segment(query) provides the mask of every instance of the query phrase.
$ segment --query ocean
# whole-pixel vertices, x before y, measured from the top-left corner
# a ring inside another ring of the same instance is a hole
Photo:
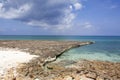
[[[116,62],[120,62],[120,36],[39,36],[23,35],[25,36],[21,35],[17,36],[16,35],[12,36],[13,35],[9,36],[11,35],[7,36],[9,35],[2,35],[1,37],[0,35],[0,40],[61,40],[76,41],[95,41],[95,44],[84,46],[78,48],[72,49],[67,52],[66,52],[59,58],[57,59],[60,60],[73,60],[71,61],[82,60],[86,59],[89,60],[96,60],[105,61]]]

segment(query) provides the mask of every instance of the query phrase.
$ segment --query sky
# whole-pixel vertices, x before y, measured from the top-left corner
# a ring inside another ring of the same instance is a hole
[[[0,0],[0,35],[105,35],[120,36],[120,0]]]

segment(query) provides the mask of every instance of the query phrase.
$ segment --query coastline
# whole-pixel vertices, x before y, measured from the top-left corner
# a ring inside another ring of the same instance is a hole
[[[69,61],[60,62],[56,63],[53,61],[57,60],[55,59],[64,53],[64,52],[69,50],[70,49],[83,46],[86,45],[92,44],[95,42],[87,42],[69,41],[49,41],[31,40],[10,40],[0,40],[0,47],[5,48],[19,49],[24,52],[28,52],[32,55],[35,55],[40,56],[36,58],[27,63],[20,64],[16,69],[19,74],[16,76],[11,76],[9,79],[11,78],[11,80],[13,79],[20,80],[36,80],[34,79],[43,80],[67,80],[68,78],[71,80],[73,80],[73,78],[76,80],[84,79],[89,80],[105,80],[104,78],[108,79],[109,80],[115,80],[120,79],[120,63],[105,62],[99,61],[88,61],[86,60],[78,62],[73,62],[72,67],[71,65],[66,67],[65,65],[64,67],[64,63],[67,62],[69,63]],[[111,72],[111,68],[113,71],[112,70],[111,74],[108,74],[110,69]],[[107,69],[106,67],[107,65]],[[48,69],[45,69],[46,68]],[[90,75],[91,74],[93,75]]]

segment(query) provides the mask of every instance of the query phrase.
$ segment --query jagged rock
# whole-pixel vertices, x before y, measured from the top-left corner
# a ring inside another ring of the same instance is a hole
[[[70,76],[64,76],[66,77],[62,80],[72,80],[74,79]]]
[[[35,79],[33,80],[41,80],[37,78]]]
[[[82,76],[81,76],[79,80],[93,80],[95,79],[89,78],[88,78],[84,75]]]
[[[10,80],[14,79],[19,80],[37,80],[35,79],[42,80],[120,80],[120,63],[105,62],[97,61],[91,61],[83,60],[85,61],[72,62],[66,61],[54,63],[48,63],[53,61],[55,60],[53,59],[58,57],[66,51],[72,48],[74,48],[85,45],[91,44],[94,42],[87,42],[69,41],[41,41],[37,40],[33,41],[32,40],[22,41],[24,40],[16,41],[18,40],[9,41],[1,40],[0,43],[0,47],[9,48],[17,48],[24,51],[29,52],[32,54],[39,55],[39,57],[33,60],[32,60],[28,63],[22,64],[21,66],[17,68],[17,72],[20,73],[16,76],[14,76],[12,72],[14,71],[10,71],[6,76],[5,80]],[[47,62],[47,66],[46,64],[44,68],[42,65],[46,62]],[[1,76],[0,79],[2,79]],[[71,65],[72,63],[72,67]]]
[[[96,79],[97,75],[95,72],[91,72],[91,71],[87,73],[86,76],[86,77],[94,79]]]
[[[104,80],[104,78],[99,76],[95,79],[98,80]]]

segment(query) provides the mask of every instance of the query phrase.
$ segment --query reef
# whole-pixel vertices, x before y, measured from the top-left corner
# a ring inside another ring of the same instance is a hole
[[[74,61],[61,61],[57,62],[56,59],[62,55],[65,52],[71,49],[87,45],[93,44],[95,42],[89,41],[84,42],[76,41],[51,41],[33,40],[1,40],[0,43],[0,47],[5,48],[19,49],[25,52],[30,52],[28,53],[33,54],[39,56],[39,57],[33,59],[29,62],[27,63],[19,64],[16,70],[18,74],[14,76],[14,72],[12,68],[10,69],[8,74],[6,74],[6,76],[4,80],[120,80],[120,63],[107,62],[99,61],[90,61],[86,60]]]

